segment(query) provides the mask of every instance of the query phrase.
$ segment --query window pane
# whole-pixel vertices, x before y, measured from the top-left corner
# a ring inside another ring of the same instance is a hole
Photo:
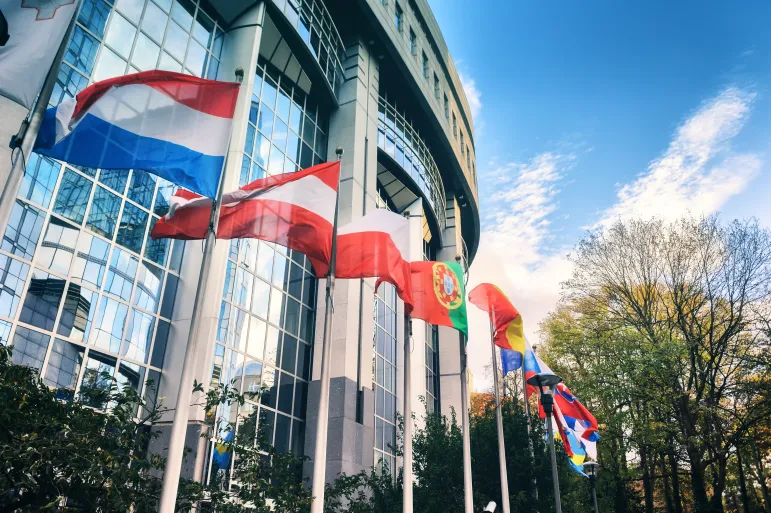
[[[108,297],[103,297],[98,310],[93,330],[90,337],[89,342],[97,347],[117,354],[121,345],[121,340],[128,312],[128,307],[124,304],[118,302]]]
[[[195,5],[189,0],[177,0],[172,9],[172,18],[180,24],[185,30],[189,31],[191,27],[193,19],[193,14],[195,11]]]
[[[18,196],[29,200],[45,207],[49,207],[53,195],[53,191],[61,169],[61,165],[46,157],[42,157],[35,153],[32,153],[27,164]]]
[[[121,198],[101,187],[98,187],[95,193],[88,219],[87,224],[93,230],[109,239],[112,239],[120,210]]]
[[[158,216],[161,217],[168,213],[170,206],[170,198],[177,187],[172,183],[160,178],[156,178],[159,182],[158,191],[156,195],[155,204],[153,209],[153,213]]]
[[[65,61],[71,64],[77,69],[89,76],[92,72],[97,52],[100,45],[99,41],[89,34],[83,29],[76,25],[67,51],[65,55]]]
[[[146,364],[152,340],[155,323],[155,317],[132,308],[131,317],[126,332],[125,338],[121,352],[122,355],[130,359],[140,361]]]
[[[101,239],[86,232],[82,232],[78,240],[77,253],[72,272],[73,280],[85,282],[100,287],[106,266],[107,260],[107,254],[109,250],[109,244]]]
[[[32,275],[19,319],[23,322],[52,332],[64,290],[65,280],[58,278],[38,269],[34,269]]]
[[[83,375],[80,391],[80,396],[83,401],[90,406],[97,408],[104,408],[111,385],[116,363],[116,359],[94,351],[90,351]]]
[[[307,395],[307,391],[308,387],[307,383],[297,380],[295,384],[294,413],[295,417],[305,418],[306,413]]]
[[[62,64],[57,77],[57,81],[53,90],[50,102],[53,105],[57,105],[65,99],[74,97],[88,85],[88,79],[76,71],[69,64]]]
[[[105,286],[105,291],[115,295],[126,301],[130,301],[131,292],[138,265],[138,258],[119,248],[115,248],[113,253]]]
[[[284,319],[284,327],[289,334],[298,335],[300,318],[300,303],[291,297],[288,297],[286,303],[286,307]]]
[[[202,76],[204,71],[204,65],[205,67],[207,53],[205,48],[195,41],[191,40],[187,57],[186,66],[195,76]]]
[[[123,169],[103,169],[100,174],[99,181],[103,184],[121,194],[125,193],[125,187],[128,182],[129,170]]]
[[[144,4],[146,0],[117,0],[115,5],[117,9],[121,11],[129,19],[134,23],[138,24],[141,17]]]
[[[296,372],[298,376],[309,381],[311,360],[311,346],[303,343],[300,343],[298,347],[297,362]]]
[[[260,384],[262,372],[262,364],[253,360],[247,360],[246,362],[244,374],[244,380],[243,393],[258,393],[260,389]]]
[[[56,397],[61,400],[72,400],[83,360],[84,350],[83,348],[74,344],[58,339],[54,339],[52,350],[48,362],[44,379],[46,385],[55,391]]]
[[[283,304],[284,294],[275,289],[273,289],[271,293],[269,315],[268,321],[280,327],[283,311]]]
[[[137,285],[137,289],[134,295],[134,304],[139,307],[153,312],[157,311],[160,300],[161,292],[161,286],[163,282],[163,271],[155,266],[147,262],[143,261],[140,267]]]
[[[80,224],[83,220],[91,190],[92,182],[75,172],[70,170],[66,170],[61,182],[54,206],[54,212],[59,214],[68,219]]]
[[[102,0],[84,0],[77,20],[86,27],[93,33],[100,37],[104,35],[104,30],[110,11],[110,7]]]
[[[170,273],[167,277],[166,286],[163,293],[163,299],[162,301],[160,315],[170,319],[172,318],[173,310],[175,299],[179,278]]]
[[[276,417],[276,423],[274,447],[280,453],[285,453],[289,451],[290,429],[291,422],[290,418],[284,415],[278,414]]]
[[[214,29],[214,22],[200,10],[199,11],[193,29],[193,35],[201,44],[207,48],[209,47]]]
[[[76,246],[79,230],[78,228],[55,217],[51,217],[38,254],[38,261],[41,266],[59,274],[67,275]]]
[[[121,219],[117,238],[116,242],[137,253],[141,252],[142,245],[144,238],[148,217],[148,213],[130,203],[125,203],[124,210]]]
[[[246,353],[256,358],[263,359],[267,326],[265,322],[255,317],[250,317],[250,325],[246,345]]]
[[[265,346],[265,353],[263,361],[267,364],[272,365],[276,365],[280,333],[275,327],[269,326],[268,328]]]
[[[156,68],[160,51],[160,47],[144,34],[140,34],[136,44],[132,58],[132,64],[142,71],[157,69]],[[133,173],[136,174],[137,170]]]
[[[31,260],[34,254],[36,246],[40,236],[45,218],[45,213],[17,199],[13,207],[2,243],[0,247],[4,250],[28,260]]]
[[[297,340],[293,337],[285,334],[283,338],[281,361],[281,368],[285,371],[294,374],[295,372],[295,366],[297,351]]]
[[[136,33],[136,28],[122,16],[116,13],[111,21],[105,41],[114,50],[121,56],[126,59],[129,57]]]
[[[41,370],[51,337],[47,335],[25,328],[21,326],[17,326],[12,343],[13,347],[12,359],[15,364],[28,366]]]
[[[165,52],[162,52],[161,58],[157,69],[177,72],[182,72],[182,65]]]
[[[23,263],[17,260],[4,255],[0,255],[0,315],[8,317],[14,317],[20,301],[23,287],[29,271],[29,265]]]
[[[257,315],[261,316],[262,318],[267,319],[268,309],[270,297],[271,289],[270,285],[259,278],[255,278],[252,299],[252,312]]]
[[[142,21],[142,30],[145,32],[158,43],[162,43],[165,30],[168,19],[168,16],[152,2],[147,2],[147,5],[144,17]]]
[[[154,262],[160,265],[165,265],[170,246],[171,240],[163,238],[154,240],[148,236],[145,251],[145,256]],[[159,218],[153,217],[151,219],[150,234]]]
[[[170,323],[159,318],[158,323],[158,327],[155,338],[155,342],[153,346],[151,361],[151,365],[162,368],[163,366],[170,327]]]
[[[68,287],[63,309],[57,330],[58,334],[72,339],[78,342],[85,342],[88,338],[96,309],[98,296],[95,292],[93,292],[74,283],[70,283]]]
[[[172,22],[168,25],[166,40],[164,44],[164,49],[172,56],[181,62],[184,61],[188,38],[188,34],[178,25]]]
[[[0,345],[4,346],[8,344],[9,340],[10,332],[12,324],[7,321],[0,320]]]
[[[123,75],[126,71],[126,65],[127,63],[111,50],[109,48],[103,47],[93,75],[94,81],[99,81]]]

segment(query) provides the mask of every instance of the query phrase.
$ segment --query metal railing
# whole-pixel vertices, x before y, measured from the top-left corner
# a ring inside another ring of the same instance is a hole
[[[446,198],[443,183],[437,165],[423,140],[410,122],[382,97],[380,97],[378,111],[378,146],[402,167],[418,186],[424,197],[427,201],[439,224],[439,229],[443,230],[446,224]]]
[[[299,34],[319,64],[336,97],[343,82],[343,68],[342,63],[345,53],[343,42],[335,25],[323,1],[319,0],[272,0]]]

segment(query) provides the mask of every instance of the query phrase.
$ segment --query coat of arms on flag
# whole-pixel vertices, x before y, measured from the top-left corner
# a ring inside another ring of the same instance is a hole
[[[460,294],[460,288],[457,275],[443,262],[436,262],[433,266],[433,275],[434,291],[439,302],[446,308],[451,310],[459,308],[463,302],[463,298]]]

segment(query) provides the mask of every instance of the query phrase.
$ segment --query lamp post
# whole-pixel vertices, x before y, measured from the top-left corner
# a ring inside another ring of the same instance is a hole
[[[588,476],[590,481],[594,508],[594,513],[599,513],[597,500],[596,489],[596,481],[599,464],[595,462],[587,462],[583,464],[584,471]]]
[[[547,427],[551,457],[555,501],[556,513],[562,513],[560,495],[557,466],[552,419],[554,399],[553,400],[554,389],[558,383],[563,382],[562,378],[552,373],[539,373],[530,377],[527,381],[527,383],[539,389],[541,402],[547,419]]]

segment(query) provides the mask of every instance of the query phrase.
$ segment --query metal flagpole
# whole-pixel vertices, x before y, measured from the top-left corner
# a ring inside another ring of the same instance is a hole
[[[498,445],[499,468],[500,472],[502,500],[503,513],[510,513],[510,502],[508,485],[506,459],[505,458],[505,447],[502,416],[502,408],[499,389],[498,378],[498,365],[496,351],[496,347],[494,343],[495,332],[494,327],[491,322],[490,326],[491,334],[491,342],[494,384],[494,388],[496,404],[496,417],[497,423]]]
[[[411,351],[412,323],[410,314],[406,313],[404,319],[404,388],[403,392],[404,396],[404,437],[403,460],[403,513],[413,513],[413,490],[412,465],[413,461],[412,440],[411,377]]]
[[[524,408],[527,420],[528,445],[532,461],[534,462],[534,449],[531,437],[532,427],[532,421],[531,417],[530,404],[528,399],[526,377],[524,355],[521,367],[523,394]],[[538,504],[539,498],[536,477],[534,473],[531,482],[533,493],[533,497],[535,501],[535,513],[538,513]]]
[[[330,374],[332,318],[333,320],[333,299],[335,280],[335,265],[337,246],[337,234],[339,195],[339,186],[336,198],[329,269],[326,284],[325,309],[324,329],[322,341],[322,352],[319,401],[313,464],[311,513],[323,513],[325,486],[325,474],[327,458],[327,447],[329,412]],[[339,146],[336,150],[338,162],[342,160],[343,149]]]
[[[197,351],[197,343],[200,335],[202,319],[201,312],[206,301],[206,288],[211,272],[211,262],[216,241],[216,232],[219,220],[225,175],[229,157],[234,122],[231,122],[228,144],[228,149],[219,180],[216,196],[214,200],[204,247],[203,256],[185,351],[171,431],[158,513],[174,513],[185,446],[185,442],[188,424]],[[241,84],[245,72],[239,67],[236,71],[237,83]]]
[[[460,365],[462,425],[463,455],[464,493],[464,502],[465,508],[464,513],[474,513],[473,502],[473,493],[471,467],[469,406],[468,395],[468,388],[467,365],[466,342],[464,334],[459,331],[460,359]]]
[[[26,119],[22,126],[23,136],[19,146],[20,154],[13,163],[4,188],[0,194],[0,234],[4,233],[23,178],[25,164],[29,157],[35,142],[57,80],[59,70],[78,16],[82,0],[78,0],[72,18],[47,75],[27,123]]]

